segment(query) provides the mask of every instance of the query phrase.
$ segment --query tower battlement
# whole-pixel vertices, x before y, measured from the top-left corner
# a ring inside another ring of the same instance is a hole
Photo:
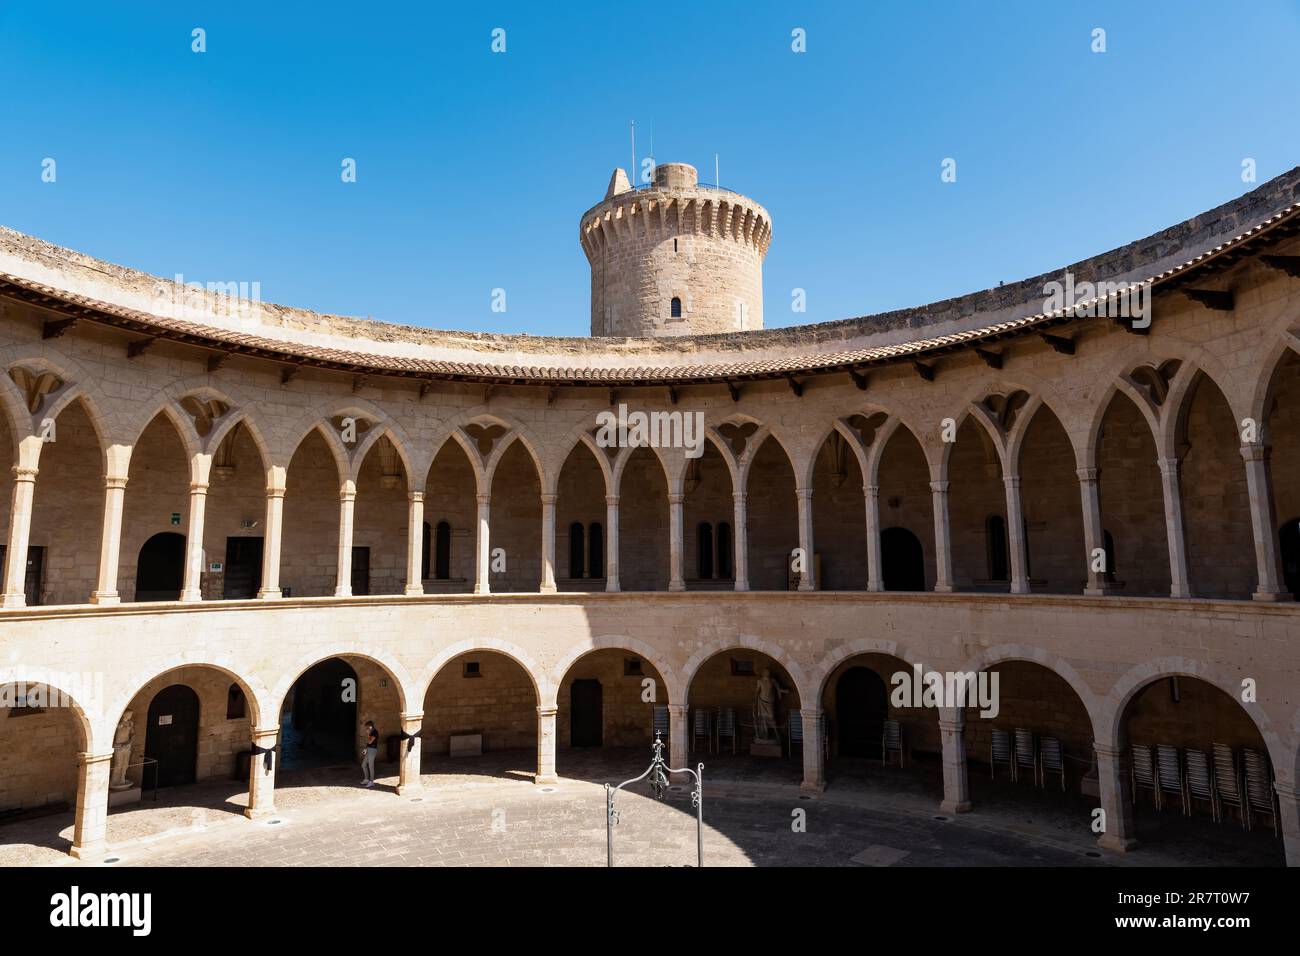
[[[699,185],[696,168],[687,164],[669,163],[656,166],[654,183],[634,189],[622,168],[614,171],[604,200],[581,216],[580,240],[592,270],[591,335],[651,337],[755,330],[763,326],[762,265],[773,234],[768,211],[748,197],[721,188]]]

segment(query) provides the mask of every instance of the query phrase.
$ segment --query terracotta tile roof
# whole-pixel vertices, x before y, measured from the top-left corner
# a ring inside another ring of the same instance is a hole
[[[694,365],[623,365],[614,349],[599,358],[604,364],[564,368],[545,365],[515,365],[402,356],[300,343],[267,335],[227,329],[136,310],[42,284],[25,277],[0,272],[0,293],[56,313],[218,351],[232,352],[284,363],[383,375],[510,384],[621,385],[687,385],[817,374],[932,357],[1064,323],[1116,320],[1103,318],[1083,319],[1067,310],[1027,315],[966,331],[921,338],[907,342],[809,354]],[[1139,281],[1154,288],[1176,287],[1204,270],[1226,267],[1251,251],[1257,240],[1277,231],[1268,241],[1300,231],[1300,203],[1292,204],[1241,233],[1177,265]],[[1099,296],[1076,307],[1105,303]]]

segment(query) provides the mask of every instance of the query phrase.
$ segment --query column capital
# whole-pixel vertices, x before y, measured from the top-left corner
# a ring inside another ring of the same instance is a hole
[[[796,490],[796,496],[800,501],[812,500],[813,496],[813,488],[809,487],[798,487]]]
[[[281,727],[277,726],[269,726],[255,727],[251,729],[250,734],[253,741],[260,744],[261,741],[278,736]]]
[[[1243,443],[1240,447],[1240,454],[1245,461],[1266,461],[1270,459],[1271,455],[1271,446],[1266,444],[1250,443]]]
[[[552,718],[556,716],[558,712],[558,706],[540,707],[537,707],[537,714],[539,718]]]
[[[1273,786],[1280,799],[1290,803],[1300,803],[1300,791],[1295,784],[1285,782],[1279,780],[1275,780]]]
[[[425,496],[425,491],[408,491],[408,502],[413,504],[418,503],[423,503]]]
[[[1020,487],[1021,479],[1019,475],[1014,473],[1012,474],[1004,474],[1002,478],[1004,486],[1009,489],[1015,489]]]
[[[15,481],[34,482],[38,474],[39,468],[32,466],[25,466],[14,464],[11,469],[12,474]]]
[[[125,489],[128,480],[128,476],[104,475],[105,488],[110,489]]]
[[[685,495],[682,493],[669,493],[668,498],[670,505],[681,505],[685,499]]]
[[[941,718],[937,721],[940,732],[959,733],[964,731],[964,719],[959,717],[955,719]]]
[[[684,715],[688,710],[687,705],[677,704],[669,704],[667,705],[670,715]]]
[[[271,498],[284,498],[286,493],[285,487],[276,487],[268,486],[265,491],[266,497]]]
[[[815,707],[811,708],[801,708],[800,713],[802,717],[812,719],[820,719],[824,712],[821,708]]]
[[[209,483],[196,481],[189,484],[190,494],[206,494],[209,488]]]
[[[747,499],[747,492],[742,490],[740,491],[733,491],[733,501],[740,504],[744,504]]]
[[[1177,476],[1179,472],[1181,464],[1181,459],[1176,457],[1172,458],[1162,458],[1158,459],[1157,463],[1162,475],[1169,476]]]
[[[941,481],[930,481],[930,487],[932,492],[946,494],[948,491],[950,482],[946,480]]]
[[[114,755],[112,750],[104,753],[78,752],[77,757],[78,765],[88,765],[106,762],[110,762]]]
[[[477,505],[482,506],[486,506],[490,505],[492,496],[491,493],[478,493],[476,496]]]
[[[620,502],[620,495],[605,495],[605,502],[608,507],[618,507]]]
[[[1112,759],[1117,759],[1122,758],[1124,752],[1124,748],[1105,743],[1094,741],[1093,746],[1095,751],[1099,757],[1106,757]]]
[[[554,506],[558,499],[558,494],[551,494],[543,493],[540,497],[541,503],[546,506]]]
[[[1096,467],[1089,467],[1076,469],[1076,476],[1080,482],[1094,482],[1099,480],[1100,469]]]
[[[863,491],[865,497],[878,497],[879,493],[879,485],[873,484],[863,484]]]
[[[348,502],[355,501],[357,493],[354,485],[350,482],[341,488],[339,497],[341,502]]]

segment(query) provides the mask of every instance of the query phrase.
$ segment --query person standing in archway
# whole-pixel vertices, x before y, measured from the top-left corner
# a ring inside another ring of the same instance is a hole
[[[366,721],[366,743],[361,753],[361,762],[363,773],[363,785],[371,789],[374,785],[375,766],[378,750],[378,742],[379,736],[376,726],[373,721]]]

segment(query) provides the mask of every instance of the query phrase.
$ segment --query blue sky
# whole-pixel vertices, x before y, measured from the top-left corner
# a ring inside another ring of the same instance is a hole
[[[764,277],[767,326],[829,320],[915,305],[1040,273],[1130,241],[1243,193],[1241,160],[1255,159],[1260,183],[1300,163],[1296,58],[1300,3],[1265,0],[1256,3],[704,4],[304,4],[168,2],[31,4],[0,0],[0,75],[5,121],[0,140],[0,224],[139,269],[194,281],[258,281],[266,301],[439,328],[583,336],[589,330],[589,275],[577,238],[579,214],[601,199],[612,168],[630,163],[628,122],[637,121],[639,153],[664,161],[693,162],[708,181],[718,152],[722,182],[767,206],[775,226]],[[356,158],[358,182],[340,181],[342,158]],[[807,314],[789,310],[794,287],[807,290]],[[491,312],[492,289],[506,289],[508,312]],[[806,30],[807,53],[791,52],[791,30]],[[957,160],[957,182],[940,182],[941,162]],[[506,53],[491,52],[491,30],[506,29]],[[206,30],[207,53],[191,52],[193,28]],[[45,157],[57,161],[57,182],[40,181]],[[1090,50],[1096,27],[1106,30],[1106,53]]]

